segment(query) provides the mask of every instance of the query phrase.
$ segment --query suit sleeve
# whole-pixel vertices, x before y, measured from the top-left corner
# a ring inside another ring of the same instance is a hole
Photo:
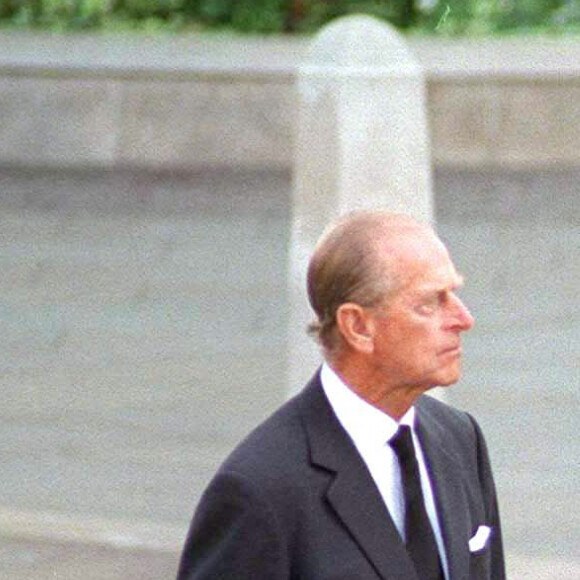
[[[494,580],[505,580],[506,576],[501,527],[497,496],[488,453],[486,444],[480,427],[473,417],[470,416],[476,435],[479,475],[480,482],[484,499],[486,503],[486,516],[490,526],[492,526],[493,532],[491,539],[491,578]]]
[[[189,531],[181,558],[177,580],[254,580],[258,579],[285,580],[289,577],[289,569],[285,547],[276,517],[259,491],[240,475],[233,473],[218,473],[202,497]]]

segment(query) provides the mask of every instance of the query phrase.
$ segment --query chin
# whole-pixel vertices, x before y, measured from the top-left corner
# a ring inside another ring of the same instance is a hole
[[[453,385],[458,382],[461,377],[461,372],[456,372],[454,373],[450,373],[440,378],[440,380],[437,384],[437,386],[444,387],[448,387]]]
[[[458,381],[449,381],[447,382],[441,382],[436,386],[443,388],[447,388],[452,386]]]

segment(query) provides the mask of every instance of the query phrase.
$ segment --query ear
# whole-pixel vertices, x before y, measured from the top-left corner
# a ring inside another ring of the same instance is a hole
[[[338,329],[344,341],[354,349],[362,353],[369,354],[373,352],[374,348],[374,326],[372,318],[364,308],[355,303],[344,303],[338,309],[336,313],[336,320]]]

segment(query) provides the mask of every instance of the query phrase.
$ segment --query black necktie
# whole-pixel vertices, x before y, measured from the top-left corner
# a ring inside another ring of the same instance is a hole
[[[406,548],[414,564],[420,580],[443,580],[444,577],[435,538],[425,507],[420,481],[420,477],[410,428],[405,425],[401,425],[390,443],[398,458],[401,471],[405,505],[405,538]]]

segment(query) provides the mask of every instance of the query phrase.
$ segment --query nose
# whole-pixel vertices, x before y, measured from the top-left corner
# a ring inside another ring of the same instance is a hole
[[[475,322],[474,318],[467,307],[459,297],[453,294],[452,309],[452,326],[459,331],[466,331],[472,328]]]

